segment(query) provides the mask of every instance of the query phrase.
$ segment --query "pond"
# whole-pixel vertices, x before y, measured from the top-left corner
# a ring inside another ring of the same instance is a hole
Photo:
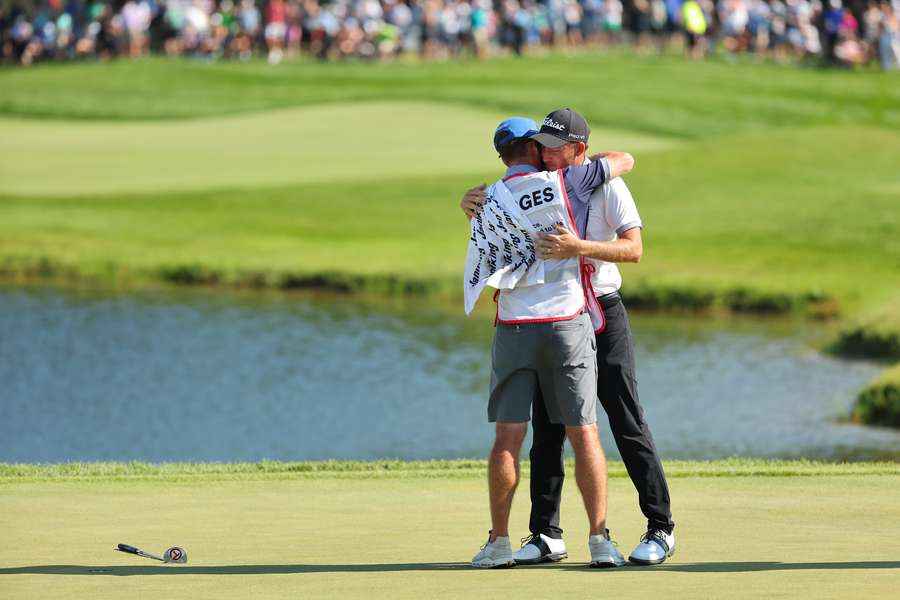
[[[170,461],[223,461],[485,457],[493,434],[485,413],[492,331],[491,314],[463,318],[459,307],[433,307],[425,301],[388,304],[336,296],[240,294],[209,290],[109,294],[0,288],[0,462],[47,462],[113,460]],[[877,373],[880,366],[825,357],[814,349],[823,336],[820,326],[804,321],[705,318],[632,314],[641,399],[663,459],[711,459],[731,456],[837,458],[900,457],[900,433],[842,422],[858,389]],[[602,414],[601,436],[610,457],[618,456]]]

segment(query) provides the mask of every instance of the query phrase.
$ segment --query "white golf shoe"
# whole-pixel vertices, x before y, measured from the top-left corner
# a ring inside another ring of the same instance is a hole
[[[479,553],[474,556],[471,562],[473,567],[486,568],[504,568],[516,566],[513,558],[509,536],[503,537],[498,536],[493,543],[489,541],[481,548]]]
[[[665,531],[656,529],[650,529],[645,533],[637,547],[634,549],[629,557],[630,562],[642,565],[654,565],[662,563],[669,557],[673,555],[675,550],[675,540],[674,533],[666,533]]]
[[[517,565],[530,565],[548,562],[557,562],[568,557],[565,545],[564,540],[551,538],[540,533],[538,536],[532,535],[527,537],[522,540],[522,547],[512,555]]]
[[[591,556],[591,561],[589,566],[592,568],[611,568],[623,566],[627,562],[612,540],[608,538],[608,530],[607,536],[601,535],[593,535],[589,537],[589,548]]]

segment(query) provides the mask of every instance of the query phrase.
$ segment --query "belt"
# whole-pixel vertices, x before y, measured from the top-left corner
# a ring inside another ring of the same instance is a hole
[[[622,301],[621,297],[618,291],[616,291],[597,297],[597,300],[603,310],[608,309],[618,304]]]

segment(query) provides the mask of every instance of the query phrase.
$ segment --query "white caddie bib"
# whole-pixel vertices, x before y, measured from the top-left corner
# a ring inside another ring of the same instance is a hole
[[[498,297],[498,322],[508,324],[547,322],[572,319],[585,309],[586,299],[584,280],[583,261],[576,257],[564,259],[553,259],[541,261],[544,265],[543,282],[534,286],[522,281],[511,290],[503,290]],[[535,232],[554,233],[556,225],[561,225],[578,234],[573,213],[566,193],[562,169],[554,172],[531,173],[509,178],[504,181],[522,213]],[[596,318],[592,318],[595,329],[603,329],[602,310]]]
[[[569,258],[556,260],[543,260],[544,274],[542,283],[531,285],[520,284],[510,290],[502,290],[498,299],[498,322],[506,324],[555,321],[574,318],[584,309],[585,296],[581,283],[579,258]],[[515,203],[534,232],[555,233],[555,226],[562,225],[573,231],[577,231],[564,187],[562,171],[516,174],[503,182],[509,190]]]
[[[504,324],[536,323],[569,320],[580,314],[587,304],[595,331],[601,331],[606,327],[603,313],[592,293],[586,295],[585,290],[591,288],[586,262],[578,257],[544,260],[537,258],[534,251],[534,236],[538,233],[556,233],[555,226],[564,226],[578,235],[573,213],[565,189],[563,171],[537,172],[514,175],[496,183],[486,190],[487,201],[481,213],[472,219],[470,242],[464,283],[466,313],[470,312],[485,285],[498,289],[497,321]]]

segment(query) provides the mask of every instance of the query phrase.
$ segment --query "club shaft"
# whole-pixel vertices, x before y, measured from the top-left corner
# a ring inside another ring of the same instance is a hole
[[[157,560],[161,562],[167,562],[164,558],[151,554],[141,550],[138,551],[138,552],[140,556],[141,556]]]

